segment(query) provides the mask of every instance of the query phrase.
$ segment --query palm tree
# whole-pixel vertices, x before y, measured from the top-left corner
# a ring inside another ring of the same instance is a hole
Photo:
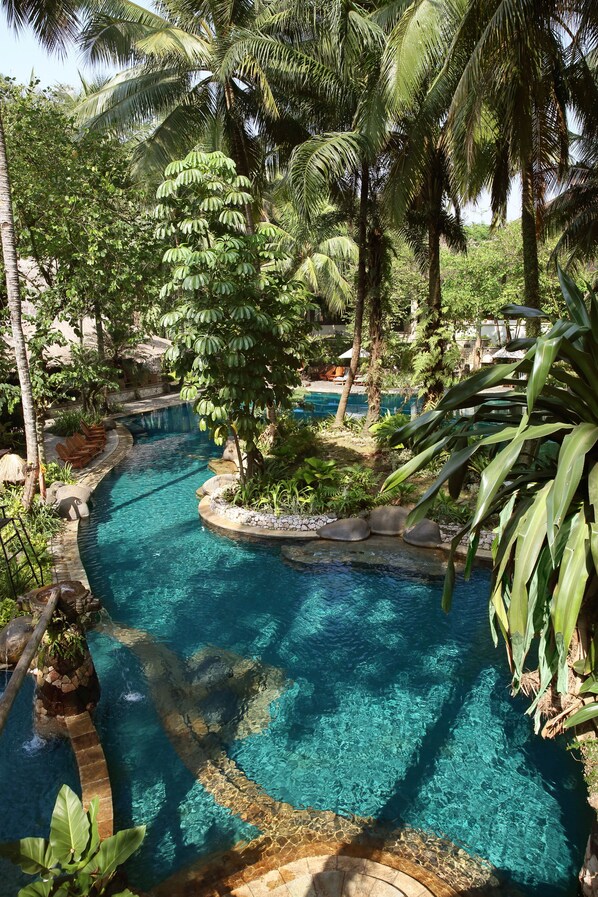
[[[442,241],[456,251],[466,251],[466,239],[460,213],[460,193],[452,148],[447,138],[446,117],[454,68],[439,74],[447,47],[461,20],[464,4],[458,0],[418,0],[398,16],[392,3],[377,14],[379,21],[388,21],[389,33],[382,66],[382,74],[389,107],[402,123],[403,138],[391,161],[385,196],[385,202],[397,226],[414,253],[428,280],[427,308],[421,310],[419,376],[425,387],[425,400],[434,401],[440,397],[452,372],[442,320],[442,291],[440,252]]]
[[[27,510],[32,501],[39,466],[39,452],[35,412],[25,337],[22,324],[21,301],[17,255],[17,244],[14,221],[7,152],[2,119],[2,106],[0,102],[0,234],[7,289],[8,303],[17,372],[20,386],[27,459],[27,473],[22,502]],[[2,4],[9,23],[17,30],[25,26],[30,26],[42,44],[51,49],[59,49],[64,46],[64,42],[73,36],[77,25],[76,4],[59,0],[3,0]]]
[[[598,142],[581,137],[578,142],[582,150],[579,159],[573,163],[569,171],[562,192],[548,204],[547,210],[546,223],[548,233],[560,235],[552,254],[552,261],[566,257],[565,266],[573,266],[579,263],[590,263],[598,259]]]
[[[490,186],[494,218],[504,218],[513,175],[519,174],[521,182],[522,215],[521,220],[526,306],[540,308],[538,241],[543,232],[547,190],[565,176],[568,169],[570,144],[569,119],[572,108],[595,130],[597,123],[598,87],[584,52],[584,38],[596,25],[595,4],[587,0],[482,0],[471,3],[454,38],[451,52],[454,59],[467,58],[455,89],[448,117],[449,131],[455,156],[459,158],[461,179],[466,198],[474,198],[483,182],[471,177],[471,171],[485,164],[485,185]],[[531,335],[538,332],[539,318],[530,318],[527,326]]]
[[[286,195],[287,191],[283,187],[275,191],[271,203],[266,204],[266,213],[277,233],[280,247],[285,254],[285,261],[282,267],[283,273],[290,279],[301,282],[315,297],[320,298],[333,313],[339,314],[344,312],[353,299],[353,286],[352,279],[358,254],[356,245],[349,233],[340,211],[331,205],[326,206],[311,225],[301,216]]]
[[[285,3],[260,19],[260,31],[240,38],[230,50],[226,61],[238,71],[250,70],[256,64],[278,88],[288,85],[287,101],[292,109],[299,108],[310,137],[293,150],[288,166],[289,185],[296,207],[307,222],[313,222],[321,213],[331,194],[346,209],[350,221],[354,222],[358,250],[352,354],[336,417],[337,424],[342,424],[361,353],[363,322],[368,292],[368,237],[373,200],[372,173],[386,140],[386,114],[379,86],[379,68],[384,39],[383,31],[369,16],[367,9],[354,3],[315,1],[307,4]]]
[[[159,6],[160,13],[149,11],[128,0],[99,0],[90,14],[82,33],[81,44],[91,62],[108,62],[126,67],[112,78],[88,92],[79,107],[79,114],[88,126],[99,129],[111,129],[129,135],[137,128],[132,169],[142,179],[161,177],[165,165],[175,158],[181,158],[191,147],[200,144],[208,151],[221,150],[233,158],[240,174],[250,177],[259,189],[263,184],[264,150],[260,134],[272,127],[276,143],[284,143],[285,137],[277,126],[280,112],[265,74],[256,61],[240,72],[223,63],[239,34],[251,33],[256,19],[258,4],[241,0],[197,0],[165,0]],[[252,226],[253,217],[247,209],[248,225]]]

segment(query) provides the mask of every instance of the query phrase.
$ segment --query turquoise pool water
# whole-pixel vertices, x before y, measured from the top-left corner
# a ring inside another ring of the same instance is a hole
[[[335,414],[338,405],[339,397],[338,393],[310,392],[305,395],[300,405],[295,411],[296,416],[323,417]],[[389,394],[382,395],[381,410],[383,414],[387,412],[391,413],[400,412],[409,414],[417,402],[417,398],[401,393]],[[351,393],[348,398],[347,413],[351,415],[365,415],[368,408],[366,393]]]
[[[271,795],[297,806],[368,816],[441,834],[490,860],[507,880],[531,897],[572,897],[590,823],[579,766],[561,741],[547,743],[534,736],[521,701],[510,699],[504,653],[492,647],[487,622],[487,573],[479,571],[469,583],[459,582],[453,614],[440,611],[440,579],[401,570],[333,567],[300,569],[284,563],[279,546],[234,542],[201,527],[194,491],[210,474],[206,461],[220,453],[197,429],[194,415],[185,406],[135,418],[137,429],[144,431],[128,458],[103,481],[95,494],[92,519],[81,533],[80,546],[91,584],[116,623],[142,630],[183,662],[207,645],[255,659],[283,671],[288,684],[270,708],[270,725],[226,746],[238,765]],[[146,821],[149,835],[131,870],[132,881],[146,888],[201,856],[252,837],[255,831],[218,804],[189,773],[165,735],[138,658],[109,634],[96,632],[89,637],[103,688],[97,719],[113,779],[117,826]],[[40,800],[36,819],[3,818],[2,838],[39,832],[51,802]],[[12,803],[26,803],[29,788],[5,771],[2,783]],[[52,777],[62,781],[69,771],[59,757]],[[11,765],[2,745],[2,769]],[[19,750],[27,734],[14,741]]]

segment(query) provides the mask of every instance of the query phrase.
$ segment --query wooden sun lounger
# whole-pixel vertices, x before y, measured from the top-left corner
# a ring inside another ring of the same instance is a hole
[[[83,467],[87,464],[89,457],[80,453],[71,452],[63,443],[57,443],[56,450],[58,457],[65,463],[69,463],[73,468],[79,469]]]

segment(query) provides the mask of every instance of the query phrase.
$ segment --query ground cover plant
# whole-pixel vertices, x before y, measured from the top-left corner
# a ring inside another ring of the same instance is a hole
[[[514,693],[522,689],[534,694],[530,709],[539,727],[542,711],[551,716],[543,731],[548,734],[598,717],[598,701],[585,697],[598,692],[598,620],[595,603],[598,580],[598,404],[595,391],[598,374],[598,298],[591,290],[585,298],[570,277],[561,272],[561,283],[569,317],[553,321],[548,333],[519,343],[526,350],[524,359],[479,372],[447,392],[435,409],[398,429],[392,441],[409,444],[416,454],[386,481],[390,490],[444,452],[450,453],[435,481],[418,502],[411,515],[411,523],[425,517],[443,485],[447,484],[453,497],[459,494],[472,460],[483,453],[486,459],[473,512],[453,541],[453,553],[462,536],[469,536],[469,569],[476,550],[480,531],[490,519],[498,517],[490,607],[491,626],[495,640],[501,635],[506,644]],[[455,576],[454,556],[450,558],[442,604],[450,609]],[[543,314],[535,309],[519,308],[517,313],[538,319]]]

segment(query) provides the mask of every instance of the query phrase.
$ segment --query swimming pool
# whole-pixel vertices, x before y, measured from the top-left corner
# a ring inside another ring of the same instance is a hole
[[[508,697],[508,675],[502,652],[493,650],[487,623],[487,574],[481,570],[469,583],[459,583],[452,615],[440,612],[441,578],[407,570],[358,568],[345,565],[299,568],[285,562],[279,545],[235,542],[201,527],[194,490],[211,475],[206,462],[220,453],[199,430],[187,405],[135,418],[144,433],[128,457],[97,488],[90,523],[80,531],[80,549],[93,589],[104,602],[114,624],[89,636],[103,691],[96,721],[107,755],[113,786],[117,827],[146,821],[149,835],[131,870],[132,881],[146,888],[196,860],[259,834],[243,810],[231,812],[206,779],[193,774],[201,743],[183,744],[169,715],[172,708],[186,721],[195,700],[211,727],[212,749],[222,745],[235,774],[259,785],[261,794],[294,808],[366,817],[441,835],[490,861],[520,890],[535,897],[573,897],[591,816],[585,800],[580,767],[565,749],[565,741],[545,742],[534,736],[522,702]],[[2,838],[44,832],[42,805],[37,819],[3,820]],[[24,801],[28,791],[5,775],[6,788],[12,802]],[[227,685],[240,670],[248,683],[246,695],[233,694]],[[228,724],[220,726],[223,707]]]
[[[338,393],[326,392],[306,392],[294,412],[296,416],[325,417],[335,414],[340,397]],[[386,393],[382,395],[381,408],[381,414],[401,412],[409,415],[418,402],[417,397],[411,394],[401,393]],[[366,415],[368,409],[367,394],[351,392],[348,398],[347,407],[347,414],[358,416]]]

